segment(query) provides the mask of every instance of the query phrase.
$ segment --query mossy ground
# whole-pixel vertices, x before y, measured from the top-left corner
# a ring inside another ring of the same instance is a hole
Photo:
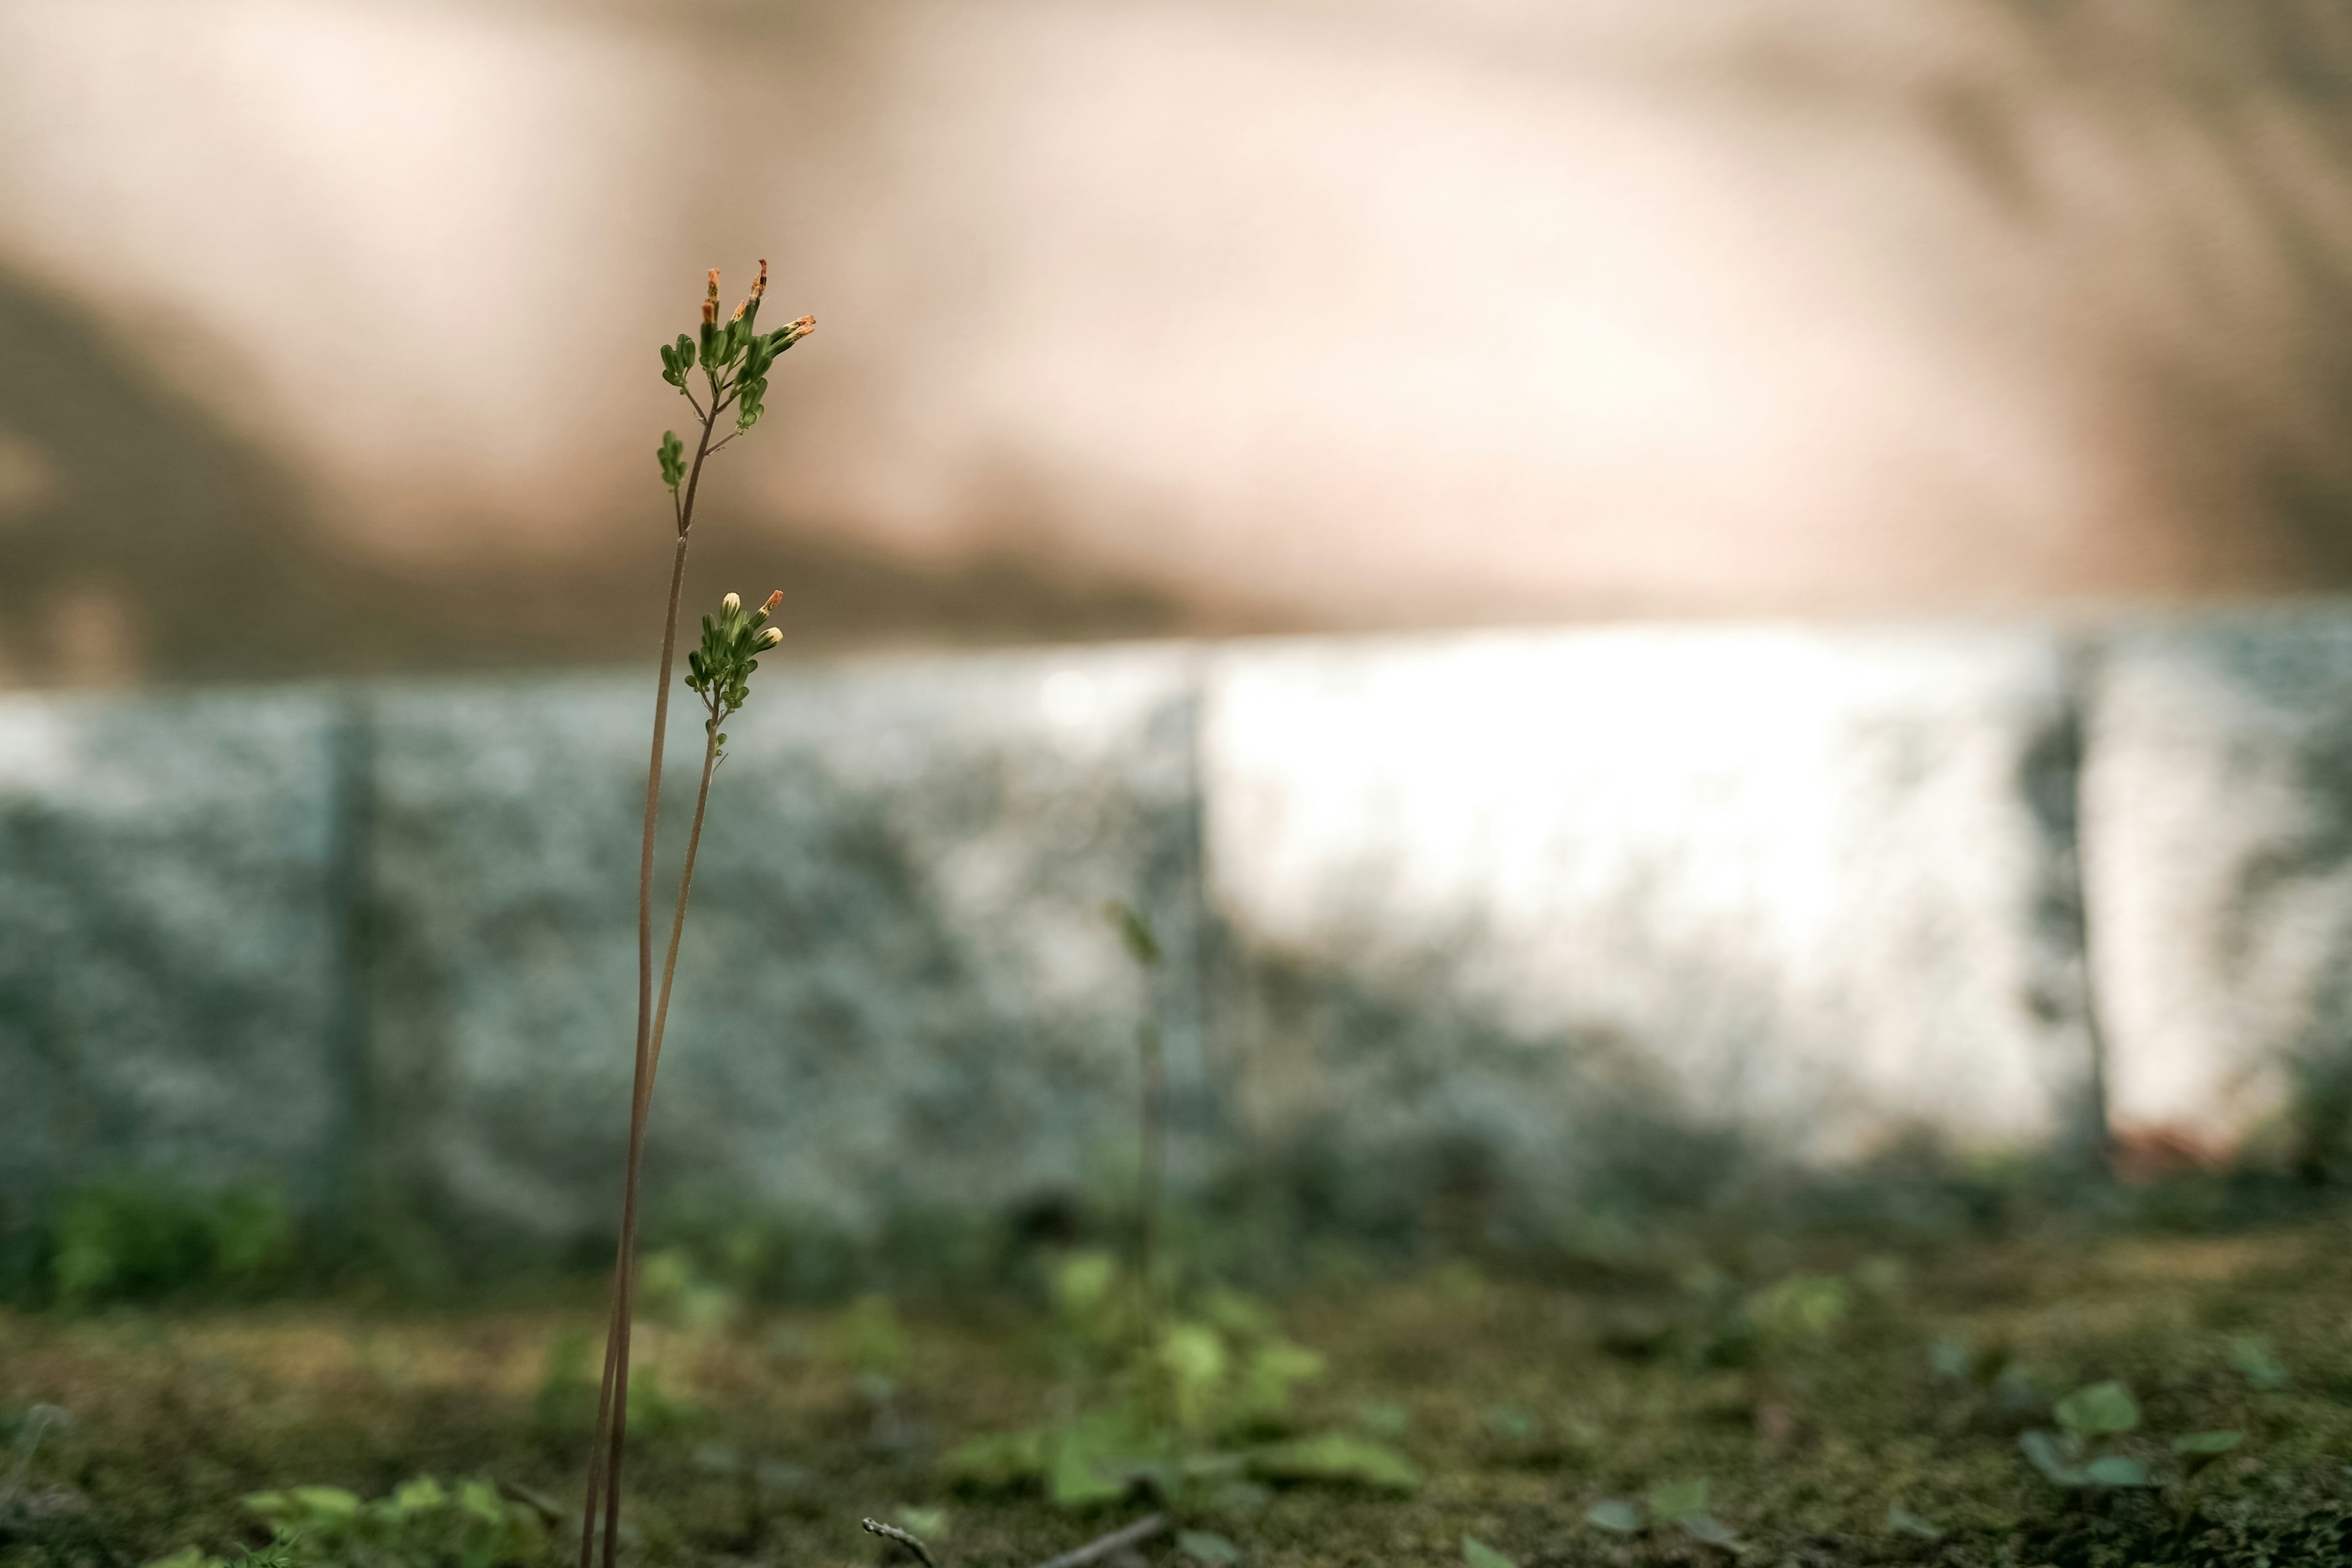
[[[1330,1359],[1297,1411],[1302,1426],[1370,1425],[1409,1450],[1430,1479],[1409,1499],[1305,1487],[1193,1522],[1239,1542],[1249,1565],[1458,1563],[1470,1533],[1526,1565],[1699,1561],[1702,1549],[1680,1537],[1613,1538],[1584,1521],[1594,1501],[1700,1477],[1752,1563],[2323,1563],[2352,1559],[2352,1226],[2335,1213],[2227,1237],[2095,1236],[2060,1226],[1895,1257],[1834,1243],[1727,1270],[1700,1264],[1539,1281],[1451,1267],[1408,1277],[1332,1278],[1283,1304],[1290,1331]],[[426,1311],[320,1300],[235,1310],[0,1315],[0,1420],[37,1400],[68,1409],[72,1426],[43,1443],[34,1483],[69,1490],[124,1562],[259,1537],[238,1499],[260,1489],[329,1482],[373,1496],[417,1473],[493,1478],[573,1507],[584,1448],[586,1388],[567,1375],[599,1321],[588,1301]],[[652,1383],[631,1443],[629,1558],[643,1564],[877,1563],[887,1549],[858,1531],[859,1517],[944,1507],[949,1567],[1029,1564],[1116,1525],[1143,1504],[1069,1515],[1034,1497],[955,1494],[937,1461],[955,1439],[1041,1419],[1058,1386],[1041,1313],[1011,1298],[908,1304],[887,1399],[844,1312],[744,1310],[719,1328],[650,1327],[637,1354]],[[2066,1390],[2110,1377],[2131,1385],[2146,1423],[2121,1445],[2169,1482],[2173,1435],[2236,1427],[2246,1441],[2195,1485],[2087,1498],[2057,1490],[2021,1462],[2016,1440]],[[1845,1280],[1842,1318],[1775,1329],[1756,1293],[1792,1275]],[[1930,1365],[1938,1338],[1969,1346],[1979,1375],[1957,1378]],[[2258,1339],[2285,1372],[2282,1387],[2244,1370],[2246,1342]],[[1936,1542],[1889,1530],[1893,1505],[1944,1530]]]

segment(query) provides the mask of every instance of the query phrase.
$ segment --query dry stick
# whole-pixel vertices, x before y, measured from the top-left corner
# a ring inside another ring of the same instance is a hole
[[[583,1521],[580,1568],[588,1568],[593,1559],[596,1508],[601,1489],[605,1509],[604,1563],[611,1568],[616,1552],[621,1454],[625,1441],[636,1196],[650,1094],[652,985],[651,911],[656,837],[669,690],[674,668],[677,619],[696,492],[720,405],[714,392],[713,407],[704,419],[693,467],[677,510],[677,539],[665,621],[654,721],[639,877],[639,986],[637,1032],[621,1237],[616,1251],[614,1301]]]
[[[1078,1568],[1153,1537],[1169,1527],[1165,1515],[1154,1513],[1119,1530],[1047,1561],[1036,1568]]]
[[[871,1518],[866,1518],[860,1522],[866,1531],[898,1543],[911,1552],[929,1568],[940,1568],[928,1549],[920,1540],[903,1529]]]
[[[1163,1531],[1169,1522],[1164,1515],[1156,1513],[1042,1563],[1037,1568],[1082,1568],[1097,1560],[1149,1539]],[[898,1543],[913,1552],[928,1568],[940,1568],[923,1542],[903,1529],[868,1517],[861,1521],[864,1531]]]

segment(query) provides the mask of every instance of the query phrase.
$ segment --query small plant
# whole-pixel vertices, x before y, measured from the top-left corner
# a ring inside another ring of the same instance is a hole
[[[1061,1260],[1052,1279],[1058,1342],[1075,1382],[1066,1415],[1036,1428],[974,1438],[950,1453],[947,1465],[959,1480],[981,1486],[1038,1481],[1055,1503],[1076,1508],[1115,1500],[1139,1484],[1174,1500],[1202,1483],[1230,1488],[1265,1480],[1339,1482],[1408,1491],[1420,1483],[1412,1464],[1383,1443],[1340,1431],[1291,1437],[1286,1432],[1294,1388],[1321,1373],[1323,1358],[1283,1337],[1269,1312],[1238,1292],[1220,1288],[1196,1291],[1173,1310],[1158,1281],[1169,1271],[1157,1250],[1162,1194],[1167,1089],[1157,1024],[1148,1017],[1139,1028],[1140,1163],[1138,1240],[1129,1289],[1123,1289],[1118,1261],[1108,1253],[1078,1252]],[[1161,962],[1161,949],[1147,920],[1126,904],[1111,903],[1105,912],[1132,959],[1148,973]]]
[[[2156,1487],[2160,1484],[2139,1459],[2113,1451],[2114,1440],[2138,1428],[2142,1415],[2127,1387],[2117,1380],[2081,1388],[2058,1402],[2052,1411],[2061,1431],[2032,1430],[2021,1436],[2020,1445],[2027,1458],[2047,1479],[2063,1488],[2089,1493]],[[2180,1506],[2187,1508],[2189,1489],[2209,1466],[2241,1445],[2242,1433],[2221,1430],[2187,1434],[2173,1440],[2169,1449],[2181,1461]]]
[[[283,1282],[292,1269],[298,1249],[297,1227],[291,1211],[278,1195],[259,1188],[237,1188],[214,1194],[190,1194],[152,1178],[124,1177],[79,1190],[61,1204],[55,1225],[55,1251],[50,1268],[57,1304],[73,1311],[111,1301],[152,1300],[188,1292],[234,1296],[251,1294]]]
[[[603,1563],[613,1568],[617,1548],[622,1470],[627,1426],[639,1184],[649,1110],[709,789],[727,739],[720,726],[745,703],[758,655],[781,641],[781,631],[765,624],[782,598],[780,593],[747,615],[737,595],[726,595],[717,615],[703,617],[700,647],[689,652],[688,685],[707,710],[705,752],[656,1000],[653,960],[655,852],[667,719],[685,569],[701,477],[709,458],[750,430],[761,416],[769,371],[777,358],[814,329],[807,316],[764,334],[755,326],[768,276],[764,259],[752,288],[727,321],[721,323],[719,269],[709,271],[698,336],[682,334],[658,350],[663,377],[694,410],[698,427],[691,454],[675,430],[665,432],[656,452],[661,478],[673,499],[674,547],[662,639],[641,841],[638,886],[638,984],[633,1083],[611,1318],[582,1520],[579,1568],[589,1568],[594,1550],[599,1502],[604,1511]],[[732,410],[733,430],[721,437],[719,422]]]
[[[2138,1427],[2141,1414],[2126,1385],[2111,1380],[2080,1389],[2058,1402],[2052,1411],[2061,1431],[2032,1430],[2021,1435],[2019,1445],[2031,1463],[2054,1484],[2070,1489],[2105,1489],[2145,1487],[2152,1484],[2145,1466],[2136,1458],[2109,1451],[2112,1439]]]
[[[2230,1338],[2228,1348],[2229,1363],[2252,1390],[2259,1393],[2274,1393],[2285,1388],[2291,1381],[2291,1373],[2273,1354],[2267,1340],[2256,1335],[2240,1335]]]
[[[1675,1531],[1704,1549],[1725,1553],[1736,1553],[1742,1549],[1734,1532],[1708,1510],[1708,1483],[1703,1479],[1665,1483],[1651,1488],[1642,1500],[1612,1499],[1598,1502],[1587,1510],[1586,1521],[1602,1531],[1626,1537]]]
[[[370,1501],[341,1488],[310,1485],[247,1497],[247,1507],[274,1530],[271,1546],[227,1559],[191,1545],[149,1566],[152,1568],[519,1568],[542,1557],[551,1511],[543,1503],[509,1499],[488,1483],[471,1479],[450,1487],[428,1476],[404,1482],[388,1497]]]
[[[1148,1005],[1138,1026],[1139,1110],[1137,1287],[1139,1330],[1147,1345],[1155,1338],[1157,1314],[1156,1242],[1164,1183],[1167,1095],[1163,1044],[1154,1007]],[[1114,900],[1105,905],[1105,914],[1149,982],[1162,962],[1161,950],[1149,921],[1130,906]]]

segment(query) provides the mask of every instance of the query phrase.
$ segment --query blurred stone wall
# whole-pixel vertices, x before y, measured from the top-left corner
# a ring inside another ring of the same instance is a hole
[[[2086,1152],[2108,1122],[2217,1151],[2276,1134],[2324,1157],[2341,1142],[2352,926],[2352,616],[2331,612],[2150,621],[2088,633],[2042,626],[1650,628],[1118,647],[779,668],[767,673],[719,774],[682,962],[651,1156],[665,1197],[807,1215],[854,1235],[915,1210],[1001,1211],[1101,1191],[1132,1156],[1136,1023],[1153,1009],[1169,1031],[1187,1178],[1258,1157],[1316,1163],[1334,1208],[1372,1217],[1454,1202],[1559,1230],[1774,1172],[1834,1169],[1922,1137],[1967,1153]],[[649,694],[639,679],[572,679],[99,699],[21,696],[0,705],[0,1198],[23,1214],[70,1186],[132,1169],[206,1184],[268,1179],[305,1204],[475,1250],[593,1236],[612,1197],[625,1121],[634,973],[634,861]],[[1168,962],[1140,973],[1101,919],[1109,898],[1150,912]],[[672,758],[665,903],[692,788],[689,723]]]

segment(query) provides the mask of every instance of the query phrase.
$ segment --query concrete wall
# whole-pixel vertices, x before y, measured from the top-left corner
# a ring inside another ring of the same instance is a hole
[[[2081,1149],[2106,1117],[2226,1146],[2341,1080],[2352,984],[2352,615],[2153,622],[2075,637],[2039,626],[1629,629],[1125,647],[767,670],[717,782],[656,1115],[653,1163],[662,1191],[817,1215],[855,1232],[912,1206],[992,1208],[1087,1188],[1129,1157],[1135,1023],[1149,1005],[1167,1022],[1191,1173],[1239,1152],[1312,1145],[1366,1205],[1410,1203],[1466,1180],[1506,1186],[1558,1223],[1744,1170],[1834,1167],[1921,1130],[1975,1152]],[[304,1198],[460,1241],[582,1236],[606,1212],[625,1128],[634,975],[634,848],[649,692],[631,679],[0,702],[0,1195],[22,1211],[63,1186],[135,1165],[213,1183],[267,1176]],[[1125,959],[1099,917],[1111,897],[1151,911],[1171,961],[1149,978]],[[671,864],[692,778],[672,774]]]

